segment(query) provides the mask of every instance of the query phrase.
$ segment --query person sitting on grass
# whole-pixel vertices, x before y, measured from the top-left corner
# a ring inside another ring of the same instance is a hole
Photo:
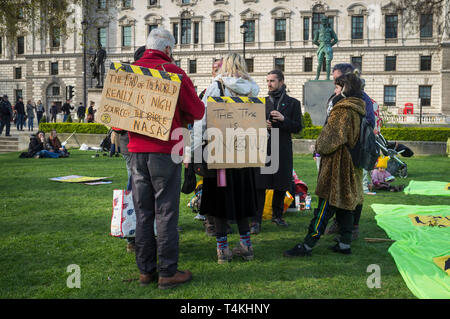
[[[394,186],[389,184],[395,180],[394,176],[391,175],[389,171],[387,171],[387,163],[390,157],[379,157],[376,167],[372,172],[371,176],[372,180],[372,184],[370,186],[371,189],[380,190],[384,190],[392,192],[398,192],[404,189],[405,185]]]
[[[21,153],[20,158],[43,158],[45,157],[56,158],[60,157],[58,153],[52,152],[47,149],[46,148],[45,137],[45,133],[42,131],[38,131],[38,133],[30,138],[30,144],[29,142],[28,152]]]
[[[65,148],[61,143],[57,135],[57,130],[53,129],[50,134],[46,141],[46,149],[50,151],[51,152],[58,153],[60,157],[68,157],[69,155],[68,151]]]

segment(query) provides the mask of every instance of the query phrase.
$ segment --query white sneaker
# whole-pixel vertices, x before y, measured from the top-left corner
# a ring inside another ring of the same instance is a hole
[[[204,221],[205,219],[206,221],[206,217],[203,215],[198,214],[193,218],[195,219]]]

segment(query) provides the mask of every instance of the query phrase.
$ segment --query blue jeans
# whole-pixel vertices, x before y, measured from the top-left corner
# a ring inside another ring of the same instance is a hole
[[[69,114],[64,114],[63,122],[66,122],[68,118]]]
[[[17,122],[16,124],[17,130],[23,130],[23,126],[25,121],[24,120],[24,115],[22,114],[17,114]]]
[[[58,158],[59,156],[59,154],[58,153],[50,152],[46,150],[42,150],[35,154],[38,155],[41,157],[48,158]]]
[[[34,118],[29,117],[28,120],[28,130],[33,130],[33,124]]]

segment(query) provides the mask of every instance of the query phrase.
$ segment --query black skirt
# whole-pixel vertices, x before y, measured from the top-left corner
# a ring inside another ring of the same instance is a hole
[[[244,168],[240,169],[226,169],[226,187],[217,187],[217,177],[203,179],[200,213],[203,215],[207,215],[229,220],[241,220],[241,219],[255,216],[257,211],[257,204],[254,168]]]

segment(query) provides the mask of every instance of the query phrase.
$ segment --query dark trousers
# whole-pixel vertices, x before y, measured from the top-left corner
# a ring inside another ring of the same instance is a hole
[[[24,127],[25,121],[24,114],[18,113],[17,114],[17,122],[16,124],[17,130],[23,130],[23,125]]]
[[[52,122],[56,123],[56,121],[57,115],[55,114],[51,114],[51,117],[50,122],[54,121]]]
[[[330,219],[335,215],[340,231],[340,241],[344,244],[350,245],[351,243],[353,224],[353,212],[335,207],[330,205],[326,199],[319,198],[319,203],[318,208],[314,210],[314,216],[311,221],[309,226],[308,233],[304,239],[304,243],[310,247],[314,247],[324,232]]]
[[[178,255],[179,237],[177,228],[178,224],[181,181],[181,164],[175,164],[172,160],[170,154],[154,153],[131,153],[132,191],[136,217],[136,235],[135,239],[136,255],[136,263],[141,274],[150,274],[158,269],[160,277],[171,277],[176,273],[178,264]],[[154,232],[154,223],[156,219],[157,238]]]
[[[284,207],[284,203],[285,191],[274,190],[273,194],[272,203],[272,219],[280,218],[281,220]],[[257,205],[258,209],[256,217],[253,220],[253,222],[262,223],[262,216],[263,214],[266,195],[266,189],[257,189]]]
[[[228,220],[216,217],[215,218],[215,223],[216,237],[222,237],[227,236],[228,224]],[[248,218],[242,218],[244,219],[236,220],[237,227],[238,225],[238,230],[240,235],[246,235],[250,230],[249,224],[248,222]]]
[[[43,116],[43,112],[37,112],[37,120],[38,126]]]
[[[358,204],[353,212],[353,224],[354,226],[358,226],[361,215],[363,205],[361,204]]]
[[[10,134],[10,117],[3,117],[0,122],[0,135],[2,134],[4,126],[5,128],[6,126],[6,136],[9,136]]]

